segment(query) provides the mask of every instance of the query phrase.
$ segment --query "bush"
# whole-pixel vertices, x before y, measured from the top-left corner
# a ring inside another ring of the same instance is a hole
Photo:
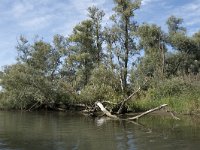
[[[93,103],[98,100],[101,101],[110,101],[115,102],[120,99],[120,85],[119,81],[112,71],[108,69],[107,70],[104,66],[100,66],[100,67],[93,70],[89,83],[82,91],[81,89],[81,94],[78,96],[79,100],[84,102],[85,103]]]
[[[169,105],[171,109],[175,111],[180,113],[189,114],[200,113],[200,80],[188,80],[188,78],[173,78],[160,82],[156,87],[150,88],[147,92],[143,92],[143,95],[135,101],[134,101],[130,104],[131,108],[135,110],[136,111],[144,111],[158,106],[165,103]]]
[[[191,88],[193,88],[191,84],[186,82],[182,79],[178,78],[171,78],[173,79],[168,79],[164,81],[159,82],[156,86],[153,87],[148,90],[147,97],[149,97],[151,99],[159,99],[164,97],[168,97],[177,96],[183,93],[189,91],[187,90],[191,90]]]

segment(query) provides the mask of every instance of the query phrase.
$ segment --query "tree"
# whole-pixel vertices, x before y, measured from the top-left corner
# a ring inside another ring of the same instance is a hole
[[[196,32],[192,37],[192,38],[197,47],[196,51],[194,51],[195,57],[196,55],[195,59],[199,61],[200,61],[200,31]]]
[[[117,40],[117,34],[114,33],[116,32],[115,29],[116,28],[104,27],[103,35],[106,45],[106,52],[105,57],[106,55],[104,62],[105,60],[105,64],[109,69],[110,67],[113,71],[113,73],[115,68],[116,70],[116,65],[114,61],[114,44]]]
[[[176,52],[177,50],[177,56],[178,62],[175,66],[173,70],[171,70],[171,74],[175,74],[179,71],[182,74],[188,74],[192,72],[192,70],[196,70],[194,68],[195,65],[196,67],[197,63],[195,60],[197,60],[198,56],[198,45],[195,41],[195,36],[193,37],[189,37],[186,33],[186,29],[180,25],[183,23],[183,19],[172,16],[167,21],[169,31],[168,36],[168,41],[169,43]]]
[[[73,33],[69,38],[71,45],[69,48],[71,52],[71,53],[68,59],[67,60],[67,64],[73,66],[74,69],[77,77],[76,78],[78,87],[76,88],[83,88],[88,83],[91,72],[91,71],[94,67],[96,60],[95,42],[93,38],[93,32],[92,21],[90,20],[84,20],[86,21],[82,21],[80,24],[76,25],[73,31]]]
[[[9,102],[11,108],[15,108],[26,109],[40,107],[54,108],[59,102],[65,102],[70,101],[69,95],[71,95],[70,87],[65,81],[60,78],[60,70],[61,60],[64,56],[65,43],[63,37],[57,35],[54,39],[54,44],[52,45],[48,43],[41,40],[34,41],[31,45],[24,37],[19,41],[19,45],[17,47],[19,54],[17,60],[18,60],[17,64],[12,65],[4,68],[3,74],[1,78],[1,85],[3,89],[4,101]]]
[[[166,37],[165,33],[161,30],[161,28],[154,24],[153,25],[143,24],[138,29],[138,33],[140,40],[140,47],[145,50],[144,51],[145,53],[140,65],[143,69],[142,73],[146,72],[146,76],[152,76],[156,78],[157,80],[159,79],[163,79],[165,74],[165,54],[167,50],[166,47]]]
[[[136,52],[136,45],[134,39],[135,38],[134,31],[135,33],[137,27],[136,22],[133,21],[134,16],[134,12],[139,8],[141,4],[141,0],[130,1],[132,0],[114,0],[115,4],[115,5],[114,9],[115,13],[112,17],[113,25],[112,29],[116,32],[114,33],[117,37],[117,39],[114,44],[115,46],[115,54],[118,61],[118,68],[120,71],[122,89],[125,95],[126,94],[127,88],[128,67],[129,60],[132,55]]]
[[[99,101],[104,101],[117,102],[120,98],[121,100],[121,94],[120,83],[117,76],[116,75],[111,69],[103,65],[100,65],[98,68],[94,68],[91,74],[91,75],[90,79],[88,83],[85,87],[81,92],[79,96],[79,98],[80,100],[86,102],[84,103],[88,103],[92,104],[98,100]]]
[[[89,7],[88,10],[88,15],[92,22],[93,33],[93,37],[95,45],[96,57],[95,55],[97,63],[99,66],[102,58],[103,53],[102,55],[102,50],[103,36],[102,27],[101,23],[103,18],[105,14],[103,11],[98,8],[94,6],[93,7]]]
[[[178,18],[174,16],[170,16],[167,21],[166,23],[168,26],[168,30],[169,34],[173,34],[178,32],[181,33],[179,32],[185,33],[186,32],[186,28],[182,27],[181,24],[183,23],[183,19],[182,18]]]

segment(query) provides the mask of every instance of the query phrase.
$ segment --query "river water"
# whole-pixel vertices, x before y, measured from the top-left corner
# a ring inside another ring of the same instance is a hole
[[[4,112],[0,112],[0,150],[200,150],[200,118],[194,117],[182,116],[180,121],[174,120],[169,116],[149,115],[140,119],[137,123],[124,121],[114,121],[107,118],[92,118],[78,114],[71,113],[45,112]]]

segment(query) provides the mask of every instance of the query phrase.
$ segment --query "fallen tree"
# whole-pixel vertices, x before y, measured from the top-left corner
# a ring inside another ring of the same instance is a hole
[[[157,107],[144,112],[134,117],[128,118],[128,120],[136,120],[143,116],[155,111],[159,110],[169,105],[165,104],[164,104],[162,105]]]
[[[103,105],[101,102],[98,101],[94,103],[101,109],[101,110],[105,115],[111,118],[118,119],[119,119],[116,115],[112,115]]]
[[[149,110],[142,113],[136,116],[125,119],[122,119],[115,115],[111,114],[111,112],[110,112],[105,108],[101,102],[97,101],[96,103],[95,101],[95,105],[97,105],[105,115],[109,117],[114,119],[129,120],[137,120],[142,117],[153,112],[161,109],[169,105],[165,104],[164,104]],[[172,117],[177,120],[181,120],[173,114]]]

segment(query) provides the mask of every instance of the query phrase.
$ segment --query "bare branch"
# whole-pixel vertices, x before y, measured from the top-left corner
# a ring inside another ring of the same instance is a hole
[[[105,115],[111,118],[115,119],[119,119],[116,115],[112,115],[102,104],[102,103],[97,101],[96,103],[95,101],[95,103],[101,110]]]
[[[141,114],[134,117],[128,118],[128,120],[136,120],[143,116],[155,111],[158,110],[162,109],[164,107],[169,106],[167,104],[163,104],[163,105],[157,107],[149,110],[145,112],[141,113]]]

